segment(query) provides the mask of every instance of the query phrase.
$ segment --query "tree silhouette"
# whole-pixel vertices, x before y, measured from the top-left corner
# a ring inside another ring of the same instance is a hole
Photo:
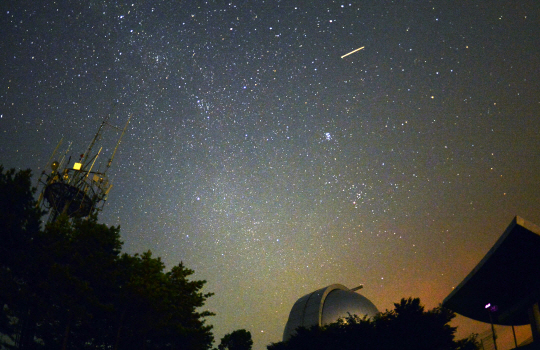
[[[194,271],[185,268],[182,263],[174,267],[169,272],[163,273],[164,265],[160,258],[153,258],[150,251],[132,256],[125,254],[121,257],[123,271],[118,303],[119,307],[116,317],[118,321],[116,344],[115,349],[144,348],[174,348],[174,344],[182,344],[188,349],[205,349],[210,347],[213,340],[211,333],[211,326],[206,326],[203,318],[214,314],[208,312],[199,313],[196,309],[204,305],[204,301],[213,294],[204,294],[200,292],[206,281],[189,281],[188,278]]]
[[[89,331],[94,327],[93,321],[105,316],[105,310],[112,307],[110,299],[117,281],[117,261],[121,247],[118,228],[98,224],[96,218],[92,217],[87,220],[79,220],[70,221],[66,216],[60,216],[58,220],[48,226],[36,237],[32,246],[34,259],[35,273],[29,284],[35,292],[33,297],[36,301],[36,312],[42,317],[35,335],[48,344],[54,344],[59,348],[65,349],[69,344],[76,345],[81,342],[96,342],[96,339],[88,340],[90,336]]]
[[[3,311],[0,315],[0,332],[8,338],[8,343],[19,342],[32,326],[24,322],[14,322],[17,315],[25,321],[29,318],[28,287],[26,280],[33,274],[27,263],[32,257],[28,248],[39,231],[41,211],[36,208],[34,197],[35,189],[31,187],[31,170],[17,171],[13,169],[4,172],[4,168],[0,164],[0,287],[0,305],[4,306]]]
[[[206,281],[188,280],[193,272],[181,263],[166,272],[162,259],[153,257],[150,251],[140,254],[130,255],[121,253],[120,228],[99,224],[95,216],[85,219],[70,219],[61,215],[55,222],[40,230],[40,212],[33,197],[34,191],[30,185],[31,171],[4,171],[0,165],[0,237],[5,244],[0,245],[0,302],[4,309],[0,317],[0,332],[7,337],[0,340],[0,345],[21,349],[89,349],[104,348],[120,350],[127,349],[210,349],[213,339],[210,326],[205,324],[205,319],[213,313],[198,310],[212,294],[201,292]]]
[[[221,339],[221,343],[218,347],[219,350],[251,350],[253,343],[252,338],[250,332],[244,329],[234,330],[232,333],[227,334]]]

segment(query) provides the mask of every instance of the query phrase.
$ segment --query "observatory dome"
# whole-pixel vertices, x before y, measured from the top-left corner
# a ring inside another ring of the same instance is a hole
[[[335,322],[340,318],[348,316],[348,313],[362,317],[366,315],[373,318],[379,311],[371,301],[360,294],[355,292],[356,288],[352,290],[340,284],[334,284],[305,295],[298,299],[293,306],[290,312],[283,336],[283,341],[287,341],[295,332],[298,327],[304,327],[308,328],[316,325],[321,326]]]

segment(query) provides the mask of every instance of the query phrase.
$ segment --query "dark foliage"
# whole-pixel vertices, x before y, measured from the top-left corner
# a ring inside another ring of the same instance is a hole
[[[0,164],[0,287],[0,306],[9,305],[17,305],[20,309],[16,310],[12,307],[11,309],[4,307],[0,316],[0,333],[10,335],[14,333],[15,329],[13,322],[14,315],[24,311],[24,307],[21,302],[25,297],[27,289],[23,281],[31,275],[31,271],[26,263],[31,258],[30,251],[27,249],[39,231],[41,211],[36,208],[34,196],[35,190],[31,186],[31,174],[30,170],[21,171],[17,172],[13,169],[4,172],[3,168]]]
[[[252,338],[250,332],[244,329],[239,329],[241,330],[236,330],[229,334],[227,334],[221,339],[221,343],[218,347],[219,350],[251,350],[253,343]]]
[[[59,216],[55,222],[40,230],[41,211],[37,209],[30,183],[30,171],[6,171],[0,167],[0,236],[3,243],[0,248],[0,303],[4,305],[0,319],[0,333],[5,335],[0,345],[18,349],[198,349],[210,349],[213,339],[210,326],[205,324],[204,318],[213,314],[197,311],[211,294],[200,293],[206,281],[191,281],[188,277],[194,273],[181,263],[167,272],[160,258],[153,258],[150,252],[135,255],[121,254],[120,228],[98,224],[96,216],[81,220]]]
[[[273,343],[268,346],[268,350],[298,350],[302,349],[321,350],[325,349],[358,350],[370,349],[389,350],[473,350],[479,349],[475,334],[458,341],[454,340],[456,328],[448,324],[456,316],[450,310],[440,307],[425,312],[418,298],[408,298],[394,304],[395,309],[381,313],[372,319],[362,318],[355,315],[351,315],[334,323],[321,328],[315,327],[309,329],[299,328],[294,336],[286,342]]]

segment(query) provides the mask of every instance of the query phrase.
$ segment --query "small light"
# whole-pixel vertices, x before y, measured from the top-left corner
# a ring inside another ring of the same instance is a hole
[[[489,303],[484,307],[487,309],[491,307],[491,304]]]

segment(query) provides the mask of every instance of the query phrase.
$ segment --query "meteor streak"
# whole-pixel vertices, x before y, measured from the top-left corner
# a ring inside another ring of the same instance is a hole
[[[364,49],[364,46],[361,47],[350,52],[340,57],[343,58],[356,52],[360,50]]]

